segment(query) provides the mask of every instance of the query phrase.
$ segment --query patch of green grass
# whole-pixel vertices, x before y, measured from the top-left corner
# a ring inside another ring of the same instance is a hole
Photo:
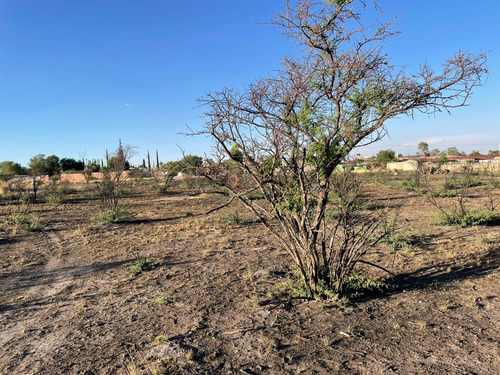
[[[441,225],[465,227],[476,226],[491,226],[500,225],[500,213],[495,211],[486,211],[482,210],[472,211],[468,210],[464,213],[458,210],[455,210],[450,212],[441,212],[438,214],[438,218],[436,222],[437,225]]]
[[[462,181],[454,179],[450,181],[447,181],[442,187],[446,190],[454,190],[466,187],[472,187],[481,186],[485,184],[478,178],[474,178],[469,181]]]
[[[490,185],[495,188],[500,188],[500,179],[496,179],[493,178],[489,179],[486,183]]]
[[[222,222],[224,222],[231,225],[239,225],[237,226],[245,225],[249,225],[253,223],[254,221],[252,217],[250,215],[242,214],[237,211],[233,212],[224,212],[217,215],[217,219]]]
[[[421,188],[420,183],[417,182],[411,179],[406,180],[400,181],[396,184],[399,186],[405,190],[405,191],[412,192],[421,192]]]
[[[104,210],[100,212],[95,216],[91,219],[95,222],[103,224],[108,224],[124,222],[133,219],[136,215],[125,209],[120,207],[116,207],[118,208],[112,209]]]
[[[26,231],[31,232],[40,232],[44,230],[44,227],[40,220],[40,216],[36,215],[32,213],[17,213],[12,215],[10,220],[12,224],[17,225]]]
[[[135,261],[134,262],[127,265],[127,269],[137,274],[143,272],[150,271],[156,269],[159,265],[158,261],[152,258],[147,257],[143,257],[137,256]]]
[[[370,276],[363,273],[364,272],[357,271],[348,276],[346,280],[346,296],[348,299],[357,298],[365,294],[370,293],[377,292],[381,292],[388,289],[388,285],[382,279]]]
[[[456,197],[457,195],[457,191],[455,190],[446,190],[442,191],[431,191],[427,192],[427,196],[431,198],[449,198]]]
[[[69,184],[62,184],[57,188],[57,192],[62,195],[67,195],[74,194],[78,191],[74,188],[69,186]]]
[[[387,236],[381,240],[381,243],[384,243],[393,251],[405,248],[414,251],[418,251],[423,249],[421,248],[422,242],[421,235],[420,233],[410,229],[407,229],[400,232]]]
[[[167,305],[172,304],[177,302],[177,299],[174,297],[167,297],[161,296],[157,298],[156,298],[155,302],[160,305],[166,306]]]
[[[47,203],[55,205],[62,204],[66,202],[66,200],[64,196],[60,194],[56,193],[52,194],[47,195],[45,199]]]
[[[285,281],[277,285],[276,288],[281,291],[285,292],[289,292],[292,297],[297,298],[310,298],[310,297],[302,281],[290,278]]]
[[[357,270],[347,277],[345,281],[345,292],[341,295],[338,294],[334,285],[327,285],[323,283],[317,286],[319,296],[322,298],[332,300],[337,300],[347,302],[352,299],[356,299],[366,294],[376,292],[381,292],[389,287],[382,279],[370,276]],[[296,298],[310,298],[304,283],[297,273],[297,271],[294,271],[293,275],[284,282],[277,286],[278,290],[290,292],[291,295]]]
[[[18,195],[11,193],[7,193],[0,195],[0,200],[11,201],[15,201],[19,199]]]
[[[159,344],[163,344],[167,342],[168,342],[168,337],[164,335],[158,335],[155,339],[156,344],[161,345]]]
[[[332,222],[338,220],[340,215],[339,211],[334,209],[327,209],[324,214],[325,216],[325,220],[328,222]]]

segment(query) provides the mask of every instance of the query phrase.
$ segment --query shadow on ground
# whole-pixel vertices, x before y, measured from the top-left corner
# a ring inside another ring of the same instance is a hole
[[[385,296],[397,294],[408,291],[419,290],[425,289],[429,287],[437,287],[468,279],[474,279],[486,276],[500,269],[500,246],[497,246],[475,257],[469,257],[455,258],[446,262],[426,266],[412,272],[399,274],[385,280],[388,285],[390,285],[390,289],[382,293],[377,293],[366,295],[357,299],[356,302],[360,302]]]

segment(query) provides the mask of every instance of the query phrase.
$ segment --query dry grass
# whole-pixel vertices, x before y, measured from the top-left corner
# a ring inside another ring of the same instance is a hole
[[[224,197],[212,193],[193,198],[175,184],[167,196],[177,200],[163,201],[164,197],[143,183],[140,190],[120,201],[138,215],[131,222],[102,225],[90,221],[100,207],[85,185],[77,186],[64,205],[36,204],[31,211],[43,218],[44,232],[12,231],[6,222],[15,207],[11,201],[0,201],[0,283],[2,287],[0,319],[3,328],[0,342],[4,349],[0,355],[0,373],[60,373],[105,371],[119,373],[300,373],[385,373],[391,363],[408,373],[472,373],[496,374],[500,366],[494,355],[500,332],[497,324],[500,301],[498,252],[500,241],[500,227],[473,227],[460,229],[432,224],[434,209],[423,195],[406,192],[397,187],[368,184],[363,193],[381,209],[403,206],[398,217],[397,230],[402,232],[399,246],[378,245],[367,258],[400,276],[393,280],[381,270],[364,265],[360,268],[371,277],[385,278],[400,285],[349,304],[331,301],[309,301],[294,298],[290,291],[278,286],[290,283],[289,258],[259,223],[237,223],[204,213],[224,202]],[[127,268],[138,256],[158,261],[158,266],[146,272],[130,272]],[[472,190],[471,207],[482,207],[484,186]],[[227,207],[228,212],[244,212],[240,205]],[[422,354],[430,351],[440,364]],[[27,355],[35,345],[38,351]]]

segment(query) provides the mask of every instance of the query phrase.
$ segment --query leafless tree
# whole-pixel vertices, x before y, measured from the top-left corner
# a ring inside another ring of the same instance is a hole
[[[345,281],[357,260],[345,267],[342,259],[327,254],[337,254],[335,247],[340,246],[332,227],[325,223],[325,211],[332,185],[332,175],[336,167],[354,148],[377,141],[386,134],[385,121],[400,115],[413,115],[416,111],[428,114],[466,105],[472,89],[481,84],[481,79],[486,72],[486,56],[461,52],[445,62],[442,72],[436,73],[429,65],[423,65],[418,72],[410,74],[392,65],[388,56],[382,52],[382,44],[395,33],[393,21],[370,28],[363,23],[361,11],[369,7],[368,1],[356,0],[314,1],[310,0],[287,1],[286,9],[273,20],[299,47],[298,56],[283,58],[283,68],[270,78],[260,79],[242,91],[228,88],[208,94],[199,101],[205,108],[206,128],[196,134],[210,134],[217,144],[213,160],[206,162],[201,172],[213,181],[229,189],[235,199],[241,200],[281,242],[299,268],[310,296],[318,296],[320,286],[326,282],[340,294],[345,288]],[[227,158],[248,178],[245,184],[231,184],[224,162]],[[249,195],[259,189],[265,201],[249,199]],[[338,266],[346,268],[338,274]]]
[[[118,192],[120,187],[124,185],[126,178],[124,172],[128,163],[129,158],[134,154],[135,147],[127,145],[123,146],[120,139],[119,145],[115,153],[108,161],[111,168],[102,171],[102,177],[94,180],[95,187],[99,195],[101,202],[101,208],[104,210],[116,210],[118,203]]]

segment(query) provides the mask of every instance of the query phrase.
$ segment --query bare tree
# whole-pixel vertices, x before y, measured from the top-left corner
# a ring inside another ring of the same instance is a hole
[[[369,4],[361,0],[345,0],[327,1],[300,0],[287,2],[287,8],[275,18],[273,23],[281,28],[286,36],[293,39],[300,49],[299,56],[283,58],[283,68],[272,77],[258,80],[242,92],[228,88],[207,95],[199,101],[206,107],[206,129],[192,134],[210,134],[216,142],[214,160],[206,162],[201,172],[213,181],[229,189],[234,197],[243,202],[281,242],[299,268],[310,296],[317,296],[323,283],[342,294],[345,281],[356,262],[342,266],[343,259],[336,256],[327,257],[340,245],[331,226],[325,223],[325,212],[332,183],[331,178],[336,167],[354,148],[377,141],[386,134],[385,121],[400,115],[412,115],[417,111],[429,114],[465,105],[473,87],[480,85],[482,76],[486,73],[486,56],[460,52],[447,61],[439,74],[426,64],[416,73],[410,74],[390,64],[388,56],[382,52],[382,44],[395,33],[392,21],[373,28],[364,26],[360,11]],[[247,178],[246,184],[230,184],[223,158],[230,159]],[[249,199],[249,194],[260,189],[265,202]],[[338,266],[346,268],[338,275]]]
[[[101,208],[104,210],[116,210],[118,203],[118,190],[126,182],[126,176],[124,172],[127,168],[130,159],[134,153],[135,147],[128,145],[123,146],[120,139],[118,148],[112,157],[108,161],[110,168],[104,169],[102,172],[102,177],[94,180],[95,186],[101,200]],[[107,149],[106,151],[107,156],[108,158]]]

